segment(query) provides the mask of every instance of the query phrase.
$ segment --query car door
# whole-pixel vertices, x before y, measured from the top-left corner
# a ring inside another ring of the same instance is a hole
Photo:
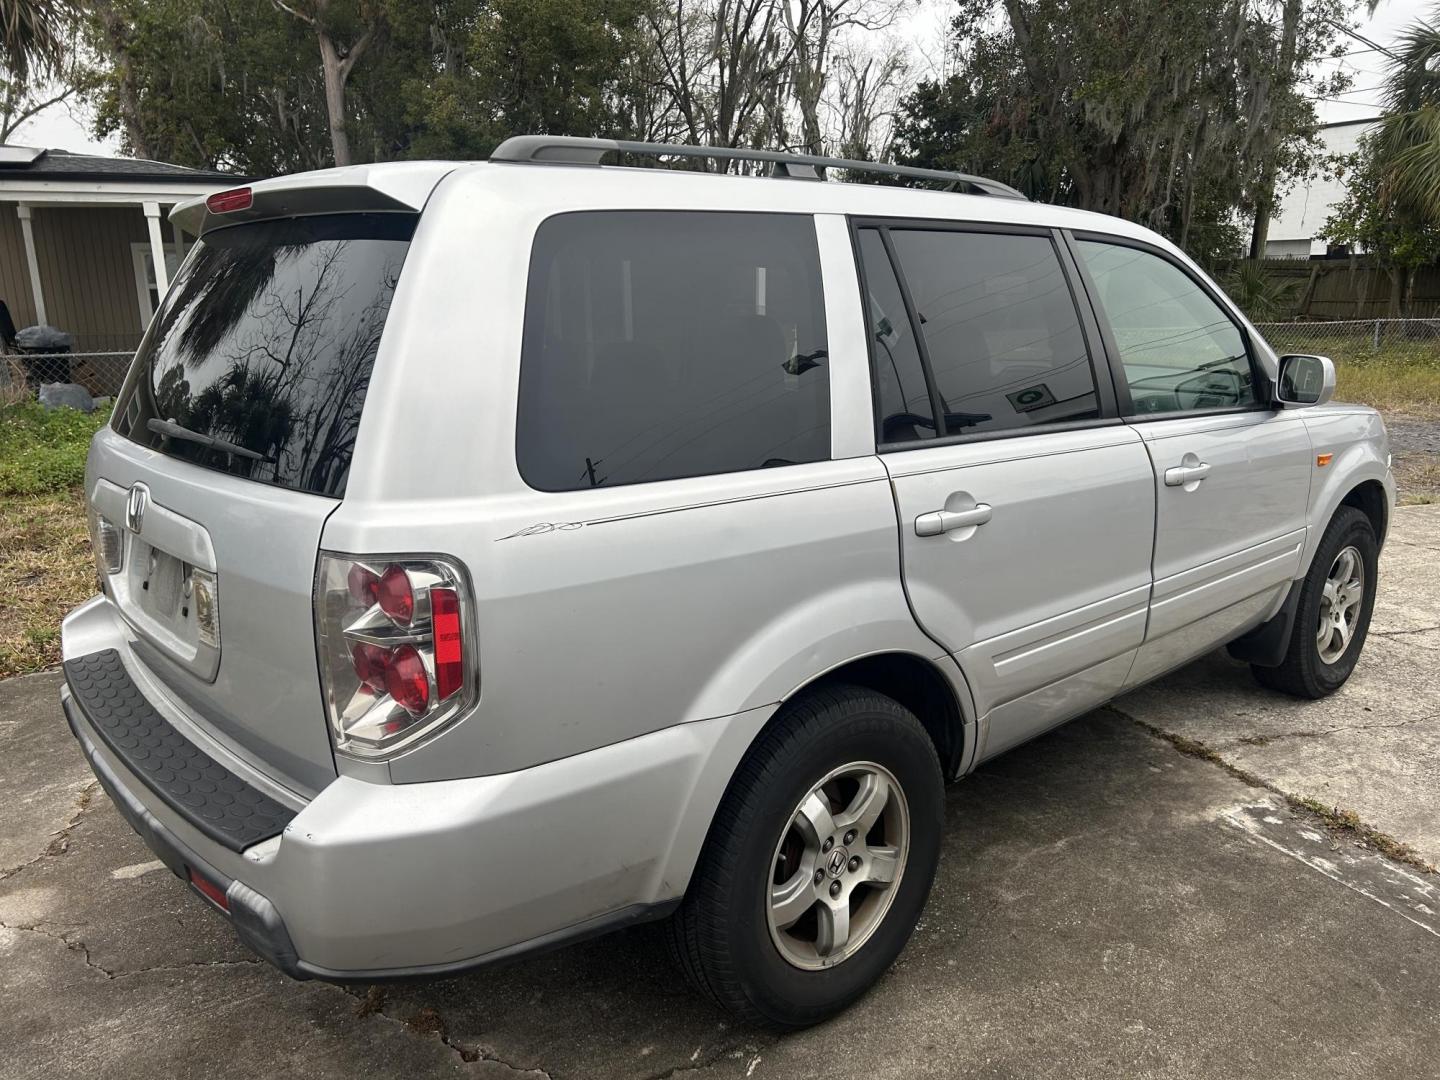
[[[1093,321],[1083,322],[1067,257],[1049,230],[867,220],[856,224],[870,339],[878,444],[897,505],[904,581],[915,616],[927,633],[958,659],[970,684],[984,732],[980,755],[992,756],[1117,693],[1144,634],[1154,513],[1151,465],[1139,435],[1119,420]]]
[[[1200,277],[1171,254],[1150,246],[1089,233],[1070,238],[1113,358],[1117,397],[1130,425],[1143,437],[1154,467],[1157,514],[1153,571],[1154,583],[1147,636],[1127,683],[1139,683],[1229,640],[1269,614],[1300,570],[1312,460],[1311,442],[1298,414],[1272,408],[1268,380],[1256,363],[1245,330]]]

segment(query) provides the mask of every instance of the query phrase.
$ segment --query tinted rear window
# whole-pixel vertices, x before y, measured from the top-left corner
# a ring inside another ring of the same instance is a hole
[[[813,220],[809,216],[657,211],[572,213],[548,219],[537,232],[529,275],[517,422],[517,459],[523,478],[537,489],[557,491],[771,467],[828,459],[830,450],[828,372],[823,301]]]
[[[373,362],[416,219],[407,215],[337,215],[243,224],[209,232],[200,241],[171,288],[137,364],[141,369],[117,411],[116,430],[139,443],[202,466],[291,489],[338,497],[343,493]],[[152,419],[180,427],[195,435],[156,431]],[[208,438],[232,444],[238,451],[205,444]]]

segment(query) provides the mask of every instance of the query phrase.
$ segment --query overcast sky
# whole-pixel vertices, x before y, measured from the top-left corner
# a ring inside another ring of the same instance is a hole
[[[1341,67],[1353,75],[1353,87],[1338,100],[1316,102],[1323,121],[1330,122],[1371,117],[1378,113],[1379,89],[1383,79],[1384,55],[1355,38],[1346,38],[1346,56],[1326,63],[1327,68]],[[86,109],[66,103],[52,108],[23,125],[11,141],[18,144],[71,150],[77,152],[118,153],[118,139],[96,140],[91,133],[91,117]],[[1440,0],[1381,0],[1374,17],[1366,21],[1357,33],[1383,47],[1392,44],[1398,32],[1436,7]],[[922,70],[927,56],[935,56],[946,26],[949,3],[944,0],[923,0],[916,12],[905,22],[904,35],[912,41]]]

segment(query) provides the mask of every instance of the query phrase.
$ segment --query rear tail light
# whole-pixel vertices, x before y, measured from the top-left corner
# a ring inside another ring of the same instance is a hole
[[[318,572],[316,594],[317,644],[330,722],[338,751],[360,757],[385,757],[434,733],[466,711],[477,697],[467,585],[457,566],[448,559],[409,557],[356,558],[322,553]]]
[[[399,625],[407,626],[411,623],[414,613],[414,594],[408,572],[401,566],[391,564],[379,579],[377,591],[377,602],[382,612]]]

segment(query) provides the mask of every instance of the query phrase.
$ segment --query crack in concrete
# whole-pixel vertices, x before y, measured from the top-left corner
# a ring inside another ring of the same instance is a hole
[[[1339,733],[1360,732],[1397,729],[1431,721],[1440,718],[1440,712],[1394,723],[1375,723],[1352,726],[1343,725],[1327,729],[1315,730],[1302,730],[1280,733],[1273,735],[1259,734],[1243,736],[1233,741],[1219,744],[1218,749],[1232,749],[1240,745],[1261,747],[1280,740],[1292,738],[1322,738]]]
[[[82,940],[57,931],[49,930],[38,924],[26,925],[0,922],[0,929],[33,934],[62,943],[70,952],[77,953],[87,967],[100,973],[108,980],[119,980],[139,975],[211,967],[255,966],[264,963],[258,958],[233,960],[195,961],[183,964],[149,966],[130,970],[110,969],[94,960],[91,954],[89,945]]]
[[[755,1039],[737,1040],[721,1045],[713,1052],[702,1057],[697,1054],[689,1063],[673,1067],[662,1072],[647,1075],[643,1080],[672,1080],[676,1077],[706,1069],[727,1057],[735,1055],[736,1051],[755,1053],[758,1059],[761,1049],[756,1047]],[[764,1050],[774,1046],[778,1039],[772,1038],[764,1042]]]
[[[517,1074],[537,1077],[541,1080],[555,1080],[544,1068],[517,1065],[498,1056],[491,1049],[478,1044],[467,1044],[450,1036],[443,1018],[434,1008],[424,1007],[407,1020],[386,1012],[383,990],[379,995],[373,994],[373,987],[363,1000],[358,1016],[375,1016],[401,1027],[411,1034],[422,1037],[432,1035],[467,1064],[482,1062],[495,1064]]]
[[[1278,796],[1294,811],[1303,811],[1315,815],[1330,829],[1347,832],[1387,858],[1431,875],[1440,874],[1440,870],[1415,852],[1406,844],[1364,822],[1353,810],[1328,809],[1315,799],[1293,793],[1226,759],[1206,743],[1171,732],[1133,716],[1109,703],[1101,708],[1129,722],[1155,737],[1169,743],[1180,753],[1206,761],[1222,769],[1240,781]]]
[[[82,789],[71,812],[71,817],[61,828],[54,833],[44,849],[36,856],[17,866],[0,871],[0,882],[6,881],[46,858],[62,855],[68,850],[70,834],[81,822],[92,806],[94,794],[99,788],[99,780],[90,780]]]
[[[1370,631],[1377,636],[1391,638],[1417,634],[1428,633],[1440,630],[1440,624],[1433,626],[1411,629],[1383,631]]]

